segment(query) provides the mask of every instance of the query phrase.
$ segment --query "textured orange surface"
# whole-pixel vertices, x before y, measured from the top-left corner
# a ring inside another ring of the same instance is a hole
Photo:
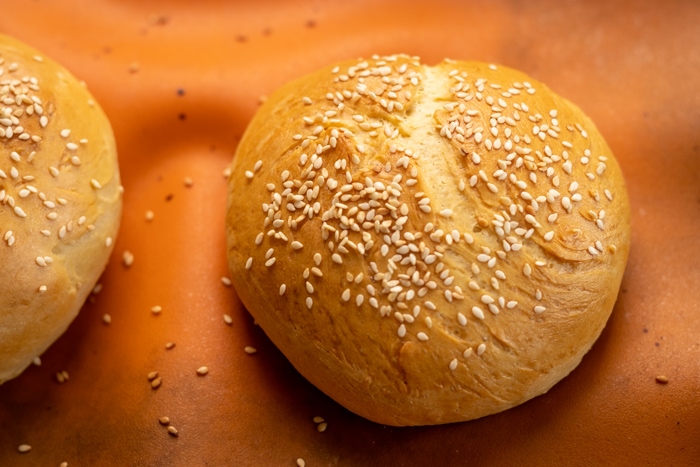
[[[700,5],[696,2],[524,2],[520,1],[472,2],[269,1],[265,2],[81,0],[16,0],[0,14],[0,31],[23,40],[59,61],[86,82],[111,119],[116,134],[125,189],[123,227],[99,294],[94,295],[65,335],[42,358],[42,364],[0,387],[0,465],[233,465],[294,465],[298,457],[309,465],[700,465],[700,256],[700,132]],[[597,124],[619,160],[627,179],[633,214],[632,251],[619,299],[607,328],[579,368],[547,394],[506,412],[471,422],[424,428],[394,428],[373,424],[346,411],[301,378],[252,321],[221,277],[227,275],[224,229],[226,183],[222,173],[260,99],[287,80],[340,59],[396,52],[414,53],[430,64],[447,57],[500,63],[523,70],[581,106]],[[171,437],[157,419],[167,415],[180,434]],[[153,391],[146,375],[157,370],[164,382]],[[135,255],[133,267],[125,269],[120,258],[126,249]],[[324,416],[329,429],[318,433],[313,416]],[[59,385],[52,375],[66,369],[70,380]],[[20,443],[33,446],[27,454],[17,452]],[[205,377],[195,373],[203,364],[211,369]],[[668,376],[668,384],[656,383],[657,375]],[[110,326],[101,321],[104,313],[112,315]],[[258,349],[252,356],[243,351],[246,345]],[[149,223],[144,216],[149,209],[156,215]],[[163,308],[158,316],[150,311],[156,304]]]

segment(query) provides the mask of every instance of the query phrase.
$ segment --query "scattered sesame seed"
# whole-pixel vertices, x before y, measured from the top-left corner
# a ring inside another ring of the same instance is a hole
[[[178,436],[178,430],[173,426],[171,425],[167,427],[167,429],[168,433],[172,436]]]
[[[232,285],[231,279],[228,279],[230,278],[224,276],[224,277],[221,278],[221,282],[222,282],[224,286],[229,287]]]
[[[208,374],[209,370],[207,366],[202,366],[196,370],[196,372],[199,376],[203,376],[207,374]]]
[[[150,384],[152,388],[152,389],[156,389],[160,387],[162,383],[162,379],[161,377],[157,377],[151,381]]]
[[[257,352],[257,349],[253,347],[249,346],[245,346],[247,347],[244,347],[244,351],[248,354],[253,354]]]
[[[132,266],[134,261],[134,256],[131,252],[127,250],[128,251],[124,251],[122,258],[122,259],[124,266],[128,268]]]
[[[302,458],[298,458],[297,457],[296,462],[297,467],[305,467],[306,465],[305,460]]]
[[[223,317],[224,322],[228,325],[232,325],[233,321],[233,320],[231,316],[227,314],[224,314]]]
[[[657,383],[662,384],[667,384],[669,381],[668,377],[664,375],[657,375],[655,379]]]
[[[149,373],[148,372],[147,379],[150,381],[152,381],[158,377],[158,373],[157,371],[153,371]]]
[[[325,432],[328,426],[327,422],[322,422],[318,424],[317,429],[318,432]]]
[[[29,452],[32,448],[32,446],[27,444],[20,444],[17,449],[21,453],[25,453]]]
[[[169,425],[170,421],[169,417],[166,416],[159,418],[159,420],[158,420],[160,424],[165,426]]]

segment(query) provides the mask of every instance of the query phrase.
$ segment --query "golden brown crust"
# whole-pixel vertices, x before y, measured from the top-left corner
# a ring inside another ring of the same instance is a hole
[[[114,138],[107,118],[84,86],[60,65],[16,40],[0,34],[0,277],[4,278],[0,296],[0,383],[16,376],[62,334],[76,315],[106,265],[118,229],[121,212],[120,183]]]
[[[273,341],[306,378],[347,408],[371,420],[392,425],[425,425],[473,419],[507,409],[545,392],[576,367],[602,330],[615,302],[629,248],[629,206],[621,172],[608,146],[593,125],[578,108],[520,72],[483,63],[446,61],[433,68],[422,65],[416,57],[396,56],[340,63],[285,85],[268,99],[251,123],[238,148],[230,177],[227,223],[229,261],[233,282],[244,304]]]

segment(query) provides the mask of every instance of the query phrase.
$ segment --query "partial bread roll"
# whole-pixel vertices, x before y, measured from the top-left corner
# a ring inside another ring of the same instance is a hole
[[[0,34],[0,383],[17,376],[61,335],[75,317],[103,270],[113,247],[120,220],[122,201],[115,143],[110,124],[103,112],[82,83],[77,80],[63,67],[17,40]]]
[[[630,232],[629,204],[619,165],[593,123],[577,107],[523,73],[500,66],[447,60],[431,68],[408,56],[390,56],[335,64],[283,86],[260,108],[243,137],[233,161],[227,211],[228,256],[233,282],[240,298],[257,322],[303,376],[346,408],[375,422],[392,425],[422,425],[464,421],[503,411],[543,393],[574,369],[599,335],[613,309],[628,255]]]

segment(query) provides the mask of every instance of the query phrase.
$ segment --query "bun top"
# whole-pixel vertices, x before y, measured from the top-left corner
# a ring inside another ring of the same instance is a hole
[[[593,123],[577,107],[523,73],[500,66],[447,60],[431,68],[412,56],[390,56],[336,64],[283,86],[266,101],[248,127],[233,161],[227,213],[228,254],[234,285],[244,304],[271,339],[307,379],[349,409],[371,420],[392,425],[436,424],[473,419],[507,409],[545,392],[574,368],[599,335],[613,307],[626,262],[629,245],[629,206],[620,167]]]
[[[107,118],[84,86],[61,66],[17,40],[0,35],[0,275],[3,279],[0,288],[0,383],[16,376],[51,344],[66,328],[78,311],[106,264],[117,232],[121,211],[121,193],[114,138]]]

